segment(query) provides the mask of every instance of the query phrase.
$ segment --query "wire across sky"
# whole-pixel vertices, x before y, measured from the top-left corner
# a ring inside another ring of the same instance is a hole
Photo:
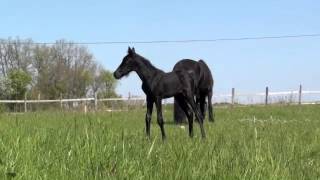
[[[176,40],[160,40],[140,41],[92,41],[84,42],[78,41],[80,42],[75,42],[69,41],[65,43],[69,44],[90,45],[102,45],[123,44],[163,44],[168,43],[166,44],[175,43],[207,43],[223,41],[240,41],[257,40],[278,39],[300,38],[316,38],[320,37],[320,33],[317,33],[313,34],[304,34],[288,35],[270,36],[266,36],[246,37],[226,38],[205,39],[196,39]],[[58,42],[20,42],[23,43],[45,45],[55,44]],[[15,43],[11,41],[7,41],[8,44],[13,43]]]

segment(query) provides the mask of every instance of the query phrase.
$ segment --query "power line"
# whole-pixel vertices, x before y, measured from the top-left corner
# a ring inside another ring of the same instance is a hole
[[[103,41],[83,42],[64,42],[67,44],[91,45],[99,45],[120,44],[153,44],[174,43],[200,43],[224,41],[238,41],[257,40],[278,39],[300,38],[305,38],[320,37],[320,33],[316,33],[318,34],[305,34],[291,35],[271,36],[266,36],[248,37],[228,38],[205,39],[198,39],[178,40],[160,40],[140,41]],[[56,44],[56,42],[19,42],[21,43],[41,45],[49,45]],[[14,43],[15,42],[10,42],[6,42],[7,44]]]

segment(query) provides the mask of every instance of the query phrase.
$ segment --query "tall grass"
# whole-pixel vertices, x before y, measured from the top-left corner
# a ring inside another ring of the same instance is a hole
[[[49,112],[18,114],[0,114],[0,179],[320,179],[320,106],[310,106],[248,107],[216,110],[216,123],[205,122],[205,127],[207,134],[207,139],[201,140],[198,124],[195,123],[195,136],[192,140],[188,136],[187,129],[172,123],[172,111],[166,110],[165,115],[166,122],[165,127],[168,138],[164,143],[161,139],[160,132],[154,115],[151,128],[152,138],[147,140],[144,133],[144,111],[135,111],[110,113],[104,112],[85,114],[62,112]]]

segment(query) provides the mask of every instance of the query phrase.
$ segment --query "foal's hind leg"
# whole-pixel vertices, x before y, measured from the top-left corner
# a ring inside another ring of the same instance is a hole
[[[155,105],[156,103],[157,113],[157,120],[158,124],[160,127],[162,135],[162,136],[163,141],[166,137],[164,129],[164,125],[162,113],[162,105],[161,98],[156,98]]]
[[[153,99],[149,97],[147,97],[147,110],[145,118],[146,126],[146,133],[149,138],[150,136],[150,129],[151,119],[153,108]]]
[[[177,102],[186,115],[188,120],[189,131],[189,135],[192,139],[193,135],[193,115],[192,111],[188,106],[187,102],[185,101],[183,96],[179,95],[178,95],[176,96],[175,97],[175,98]]]
[[[199,109],[196,104],[192,94],[188,93],[186,93],[185,96],[188,103],[191,107],[195,114],[197,119],[198,119],[201,132],[202,137],[205,138],[206,134],[205,136],[205,131],[203,125],[203,117],[200,112]]]

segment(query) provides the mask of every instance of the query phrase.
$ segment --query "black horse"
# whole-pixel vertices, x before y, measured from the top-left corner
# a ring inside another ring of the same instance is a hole
[[[205,109],[206,104],[205,99],[208,98],[208,105],[207,105],[209,113],[209,121],[214,122],[214,117],[212,103],[212,93],[214,81],[210,70],[206,63],[202,60],[196,61],[188,59],[184,59],[175,64],[173,71],[182,71],[180,70],[186,71],[193,74],[195,78],[196,90],[195,95],[196,93],[196,102],[200,107],[203,118],[205,118]],[[179,123],[185,121],[186,116],[184,112],[179,105],[175,98],[174,103],[174,116],[175,122]]]
[[[190,115],[194,112],[199,122],[202,137],[205,138],[205,132],[203,126],[203,118],[199,109],[196,105],[194,98],[195,84],[194,76],[191,74],[184,71],[177,71],[166,73],[159,69],[155,67],[146,59],[140,55],[136,53],[134,48],[129,47],[127,55],[123,59],[120,65],[114,73],[114,78],[119,79],[129,74],[130,72],[135,71],[138,75],[142,81],[142,89],[146,95],[147,105],[147,110],[145,118],[146,124],[146,133],[149,138],[150,136],[150,126],[153,107],[153,103],[155,103],[157,110],[157,121],[160,127],[163,140],[166,137],[163,124],[164,125],[162,113],[162,99],[172,97],[174,97],[188,117],[189,129],[189,136],[193,138],[193,116]]]

